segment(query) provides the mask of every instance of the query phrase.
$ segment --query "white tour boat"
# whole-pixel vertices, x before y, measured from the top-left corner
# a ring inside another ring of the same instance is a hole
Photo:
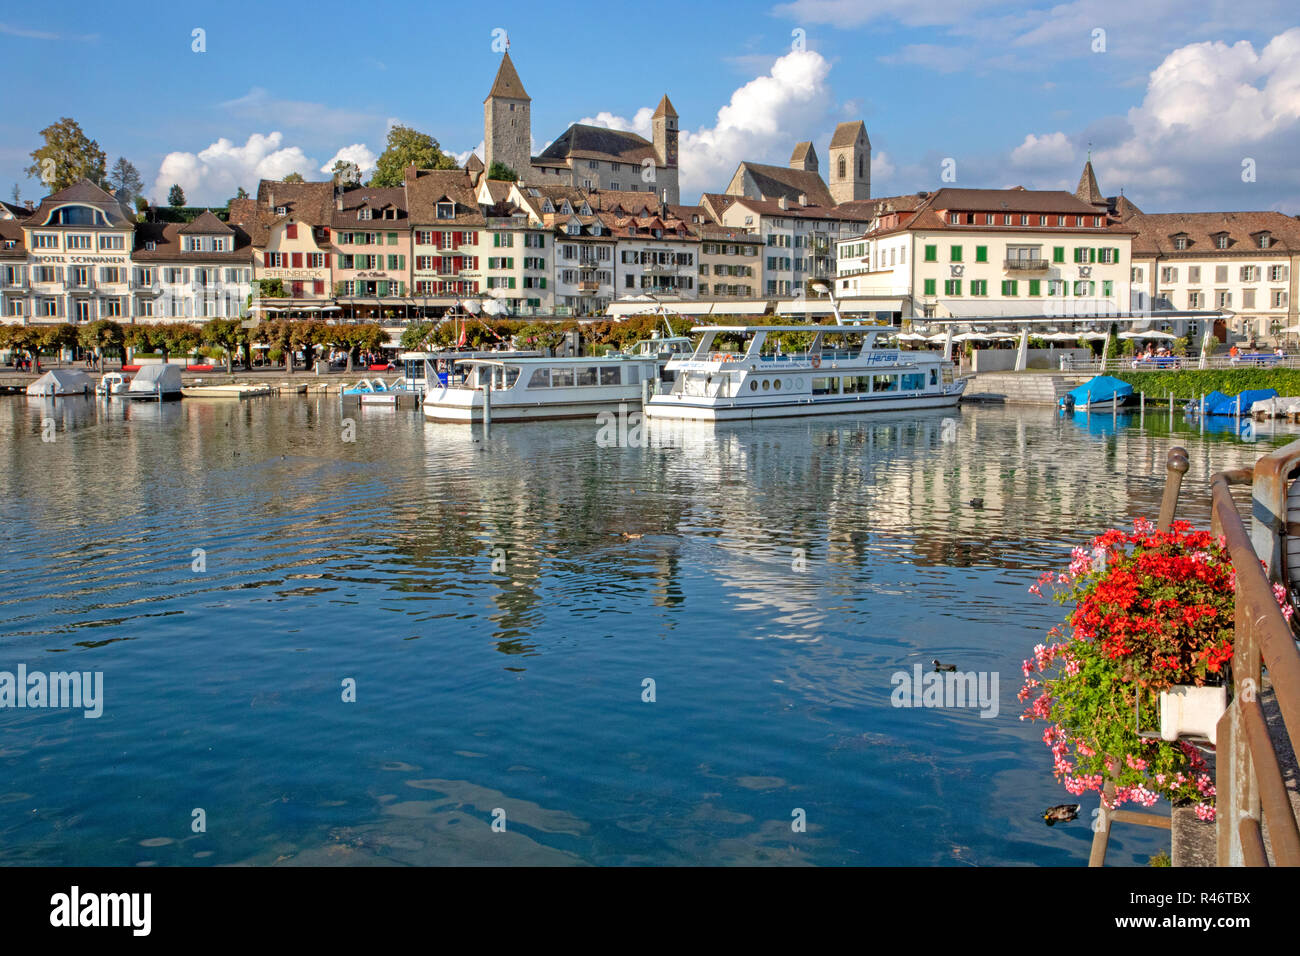
[[[579,357],[527,357],[501,353],[495,358],[455,359],[456,369],[437,386],[434,372],[425,373],[430,385],[423,396],[424,417],[435,422],[481,423],[486,415],[491,422],[585,418],[607,411],[617,411],[620,405],[639,404],[645,393],[659,387],[662,373],[671,360],[689,354],[689,337],[664,337],[639,341],[626,353]]]
[[[860,325],[791,325],[787,326],[704,326],[692,330],[702,336],[692,355],[670,361],[665,371],[677,374],[671,388],[654,395],[643,406],[647,418],[717,421],[950,407],[958,403],[966,382],[954,380],[954,366],[937,353],[875,346],[877,337],[897,331],[891,327]],[[806,352],[781,354],[763,350],[768,335],[785,332],[812,332],[814,337]],[[716,351],[713,343],[721,335],[741,337],[744,351]],[[846,347],[832,349],[825,345],[826,335],[845,336]],[[861,337],[860,345],[852,345],[852,337]]]

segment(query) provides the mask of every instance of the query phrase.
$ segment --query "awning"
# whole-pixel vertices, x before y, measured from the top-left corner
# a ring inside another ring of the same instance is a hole
[[[989,301],[982,298],[975,300],[938,299],[938,304],[954,317],[993,318],[1039,317],[1044,314],[1045,303],[1041,301],[1016,302],[1012,301]]]
[[[841,313],[884,312],[903,312],[903,300],[899,298],[873,298],[851,297],[839,299],[839,305]]]

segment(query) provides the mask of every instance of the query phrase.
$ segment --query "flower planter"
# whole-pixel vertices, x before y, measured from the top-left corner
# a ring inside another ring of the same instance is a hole
[[[1225,711],[1227,704],[1227,689],[1225,685],[1207,686],[1176,685],[1159,693],[1160,711],[1160,732],[1163,740],[1173,741],[1186,736],[1198,735],[1206,737],[1212,744],[1216,744],[1216,730],[1218,721]]]

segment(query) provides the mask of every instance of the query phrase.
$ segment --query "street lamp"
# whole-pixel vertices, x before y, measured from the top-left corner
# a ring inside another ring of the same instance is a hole
[[[826,282],[816,281],[810,284],[810,289],[820,295],[824,295],[829,296],[833,312],[835,316],[837,325],[844,324],[834,295],[833,290]]]

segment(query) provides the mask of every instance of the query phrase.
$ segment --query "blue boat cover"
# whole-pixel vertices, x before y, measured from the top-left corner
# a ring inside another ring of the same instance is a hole
[[[1235,415],[1237,411],[1237,401],[1239,396],[1241,414],[1247,414],[1254,402],[1277,397],[1279,393],[1274,389],[1263,389],[1245,390],[1238,396],[1226,396],[1216,391],[1206,396],[1203,410],[1206,415]]]
[[[1132,386],[1114,377],[1101,375],[1067,393],[1073,399],[1076,407],[1106,402],[1113,397],[1125,398],[1133,394]],[[1066,402],[1063,395],[1060,403]]]

